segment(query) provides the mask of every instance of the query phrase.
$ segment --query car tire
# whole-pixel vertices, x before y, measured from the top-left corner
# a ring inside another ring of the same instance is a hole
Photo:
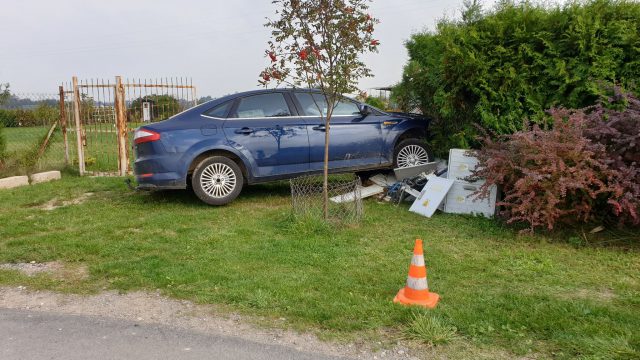
[[[399,168],[411,166],[420,165],[434,161],[434,156],[432,150],[423,140],[413,138],[403,140],[397,144],[394,150],[394,155],[393,162],[394,168]]]
[[[225,205],[233,201],[240,193],[242,189],[244,180],[242,172],[237,163],[227,157],[219,156],[213,156],[204,159],[197,165],[192,175],[191,182],[193,190],[197,197],[204,202],[210,205]]]

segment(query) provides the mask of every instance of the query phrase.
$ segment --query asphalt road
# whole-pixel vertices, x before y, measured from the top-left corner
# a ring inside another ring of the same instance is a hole
[[[277,345],[266,345],[239,338],[204,334],[160,325],[151,325],[98,317],[56,314],[19,310],[0,309],[0,359],[27,359],[31,360],[48,359],[82,360],[89,359],[208,359],[261,360],[274,359],[319,360],[340,359],[335,357],[301,352],[295,349]]]

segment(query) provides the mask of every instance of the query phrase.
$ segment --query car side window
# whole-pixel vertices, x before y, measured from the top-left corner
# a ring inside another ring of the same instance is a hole
[[[234,102],[232,101],[228,101],[226,102],[218,105],[211,109],[207,110],[204,114],[204,115],[212,117],[221,118],[226,118],[229,111],[232,103]]]
[[[289,107],[282,93],[269,93],[265,94],[255,95],[242,98],[240,100],[236,110],[232,117],[239,118],[281,117],[286,116],[291,116]]]
[[[325,97],[321,94],[315,93],[295,93],[295,96],[300,104],[305,115],[310,116],[319,116],[327,113],[327,106]],[[356,103],[346,99],[341,99],[336,105],[332,114],[335,115],[360,115],[360,110]]]
[[[357,104],[351,101],[346,99],[341,99],[337,104],[333,112],[333,115],[360,115],[360,110]]]
[[[321,116],[321,114],[326,114],[327,106],[326,101],[323,95],[319,94],[303,93],[295,93],[295,96],[302,108],[304,115],[309,116]]]

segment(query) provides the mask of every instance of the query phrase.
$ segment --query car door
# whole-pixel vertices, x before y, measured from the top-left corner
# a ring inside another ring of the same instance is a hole
[[[329,146],[329,168],[333,169],[366,167],[380,165],[382,158],[382,145],[381,126],[378,116],[372,115],[362,116],[357,102],[344,98],[335,107],[330,123]],[[325,98],[321,93],[303,92],[295,92],[294,97],[306,123],[309,139],[310,166],[311,170],[323,169],[324,157],[325,129],[324,120],[320,115],[326,113],[327,107]]]
[[[292,173],[309,171],[309,145],[306,124],[300,117],[294,116],[290,102],[283,92],[270,92],[246,96],[237,100],[232,109],[228,119],[224,122],[223,129],[226,136],[231,145],[240,150],[250,154],[257,166],[254,172],[255,177],[268,177]]]

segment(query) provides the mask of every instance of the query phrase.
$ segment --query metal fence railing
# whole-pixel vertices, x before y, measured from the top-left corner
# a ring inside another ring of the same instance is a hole
[[[164,78],[152,80],[128,79],[116,77],[114,81],[100,79],[80,80],[74,77],[71,83],[63,85],[70,107],[68,122],[68,130],[76,135],[76,151],[73,160],[81,174],[104,175],[125,175],[131,172],[133,130],[146,123],[162,121],[197,104],[196,89],[191,80],[184,78]]]
[[[80,174],[101,175],[126,175],[132,172],[132,154],[133,130],[146,123],[162,121],[197,104],[196,89],[188,78],[124,79],[118,76],[113,80],[96,79],[78,80],[75,76],[72,81],[61,85],[56,93],[14,93],[0,105],[0,123],[3,127],[5,149],[0,148],[0,175],[32,172],[37,170],[58,169],[68,166],[78,169]]]

